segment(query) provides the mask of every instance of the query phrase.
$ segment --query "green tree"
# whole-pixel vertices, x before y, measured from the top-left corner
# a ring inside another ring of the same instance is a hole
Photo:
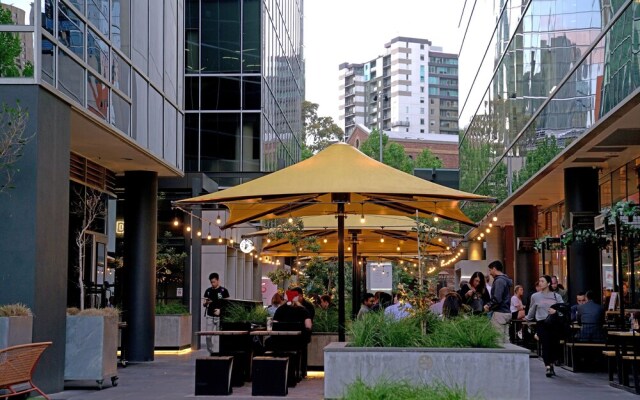
[[[22,68],[19,59],[22,52],[22,42],[18,33],[12,32],[0,32],[0,77],[10,77],[33,76],[33,65],[29,62]],[[0,25],[14,25],[15,23],[11,17],[11,11],[0,4]]]
[[[414,161],[414,168],[442,168],[443,164],[441,160],[431,152],[431,150],[427,148],[422,151],[417,157]]]
[[[394,142],[390,142],[388,136],[382,132],[383,152],[383,163],[397,169],[411,174],[413,170],[413,161],[409,158],[404,149],[400,144]],[[377,160],[379,159],[380,139],[380,133],[377,129],[373,129],[368,138],[361,144],[360,149],[363,153]]]
[[[513,188],[514,190],[524,184],[528,179],[539,171],[561,151],[561,149],[557,144],[555,136],[550,136],[537,143],[535,149],[527,152],[525,164],[523,168],[514,176],[513,183]]]
[[[305,100],[302,105],[303,129],[305,140],[311,153],[316,153],[324,149],[334,142],[344,140],[344,132],[334,121],[331,117],[319,116],[317,112],[319,105]],[[303,153],[303,159],[308,153]]]

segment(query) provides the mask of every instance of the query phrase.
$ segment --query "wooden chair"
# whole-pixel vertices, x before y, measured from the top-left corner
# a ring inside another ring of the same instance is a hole
[[[8,398],[33,391],[36,391],[46,399],[50,398],[38,388],[32,381],[32,375],[41,356],[45,349],[53,343],[51,342],[42,342],[13,346],[0,350],[0,390],[7,390],[10,392],[0,394],[0,397],[4,397]],[[15,390],[13,386],[29,384],[27,388]]]

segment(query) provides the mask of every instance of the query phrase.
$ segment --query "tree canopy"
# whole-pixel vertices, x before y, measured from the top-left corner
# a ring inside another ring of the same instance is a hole
[[[19,58],[22,53],[22,42],[18,33],[12,32],[0,32],[0,77],[17,77],[24,76],[26,77],[33,76],[33,66],[31,62],[27,61],[24,66],[21,66]],[[15,23],[11,17],[11,12],[8,8],[3,8],[0,3],[0,25],[14,25]]]
[[[333,118],[325,116],[319,116],[317,112],[319,105],[305,100],[302,105],[303,129],[306,145],[306,151],[303,147],[302,159],[305,159],[329,146],[331,143],[344,140],[344,131],[334,122]]]
[[[424,149],[414,161],[407,155],[403,146],[398,143],[389,141],[388,135],[382,132],[383,152],[383,163],[408,173],[412,173],[414,168],[442,168],[442,161],[432,153],[429,149]],[[360,149],[363,153],[375,159],[379,159],[380,139],[380,132],[374,129],[366,140],[361,144]]]

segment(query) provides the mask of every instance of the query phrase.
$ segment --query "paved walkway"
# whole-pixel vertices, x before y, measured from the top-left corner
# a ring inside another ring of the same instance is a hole
[[[207,354],[202,350],[187,355],[177,356],[156,356],[156,361],[151,363],[132,364],[125,368],[118,368],[119,379],[117,387],[107,387],[102,390],[96,390],[95,386],[72,389],[51,395],[52,400],[172,400],[189,398],[196,399],[218,399],[223,398],[238,399],[268,399],[268,397],[252,397],[250,382],[239,388],[233,388],[233,395],[224,397],[194,396],[194,372],[195,358]],[[608,386],[607,373],[573,373],[556,367],[557,376],[553,378],[545,378],[543,363],[533,357],[530,361],[531,391],[531,398],[548,400],[561,399],[599,400],[604,398],[629,399],[638,399],[636,395]],[[321,373],[319,377],[309,377],[290,390],[287,399],[323,399],[323,382]],[[496,377],[496,379],[516,379],[511,377]]]

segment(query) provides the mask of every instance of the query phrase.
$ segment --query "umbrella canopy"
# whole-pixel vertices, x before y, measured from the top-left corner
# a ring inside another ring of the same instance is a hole
[[[459,209],[458,204],[460,200],[485,201],[494,201],[490,198],[445,187],[403,172],[372,159],[348,144],[338,142],[314,156],[299,163],[246,183],[221,191],[175,202],[179,205],[223,203],[230,211],[230,216],[223,228],[251,220],[316,215],[336,215],[336,194],[342,194],[346,214],[413,215],[417,212],[420,217],[440,217],[473,225],[472,221]]]
[[[413,219],[401,216],[388,216],[364,215],[364,222],[358,217],[350,217],[345,220],[345,230],[355,235],[357,246],[357,252],[359,256],[376,256],[380,255],[393,256],[418,254],[418,238],[415,230],[416,224]],[[303,226],[303,237],[318,237],[317,241],[321,248],[318,252],[300,251],[296,252],[292,249],[292,245],[285,239],[263,243],[262,253],[283,256],[309,256],[318,255],[327,257],[336,256],[338,244],[337,220],[335,216],[313,216],[301,218]],[[440,229],[437,233],[439,237],[432,239],[426,249],[421,249],[429,253],[447,253],[447,242],[442,238],[462,238],[462,235]],[[268,236],[270,229],[263,230],[243,235],[243,237],[251,237]],[[353,241],[350,237],[346,242],[348,247]]]
[[[392,168],[367,156],[348,144],[337,142],[309,159],[262,177],[228,189],[206,195],[174,202],[178,206],[214,204],[223,204],[231,211],[224,228],[252,220],[320,215],[337,215],[337,231],[339,236],[337,249],[338,261],[338,281],[339,293],[344,294],[344,220],[346,215],[374,214],[379,215],[413,215],[421,217],[440,217],[473,225],[472,221],[459,209],[458,201],[495,201],[490,198],[453,189],[436,184]],[[342,294],[339,299],[339,341],[345,341],[344,298]],[[357,270],[353,268],[354,282],[358,282]],[[354,297],[354,307],[359,299]]]

